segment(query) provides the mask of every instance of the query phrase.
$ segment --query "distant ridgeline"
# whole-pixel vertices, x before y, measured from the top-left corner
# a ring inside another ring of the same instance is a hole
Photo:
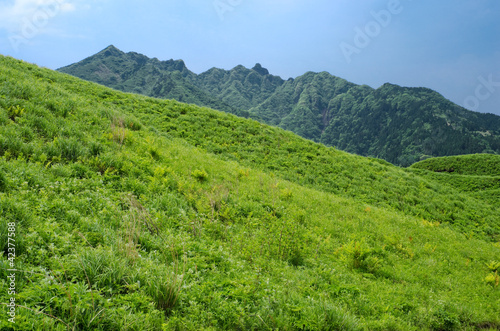
[[[365,85],[359,86],[325,72],[318,73],[308,72],[294,79],[285,80],[271,74],[258,63],[251,70],[240,65],[230,70],[214,68],[198,75],[190,71],[182,60],[159,61],[134,52],[124,53],[112,46],[80,62],[57,70],[126,92],[131,92],[159,98],[171,99],[213,108],[247,118],[251,118],[292,131],[306,138],[356,154],[381,158],[395,164],[405,166],[429,157],[479,153],[500,154],[500,116],[469,111],[451,102],[435,91],[425,88],[407,88],[386,83],[377,90]]]

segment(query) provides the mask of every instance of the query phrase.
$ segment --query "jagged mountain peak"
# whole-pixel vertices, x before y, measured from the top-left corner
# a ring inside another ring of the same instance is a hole
[[[268,75],[269,73],[269,72],[265,67],[264,69],[260,63],[258,63],[251,69],[262,75]]]
[[[119,49],[114,46],[115,45],[110,45],[95,55],[102,55],[107,57],[112,56],[121,56],[125,55],[125,53]]]

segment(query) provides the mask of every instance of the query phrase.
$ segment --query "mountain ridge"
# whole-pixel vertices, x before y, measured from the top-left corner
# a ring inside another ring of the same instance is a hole
[[[436,91],[423,87],[407,87],[386,83],[376,89],[365,85],[358,85],[326,72],[308,72],[298,77],[285,80],[272,74],[258,62],[252,69],[239,65],[229,70],[213,68],[199,74],[192,73],[182,60],[162,61],[133,52],[125,53],[111,45],[97,54],[77,63],[57,70],[123,91],[176,100],[209,107],[284,128],[311,140],[364,156],[382,158],[394,164],[406,166],[428,157],[445,156],[476,153],[500,154],[500,116],[472,112],[452,103]]]

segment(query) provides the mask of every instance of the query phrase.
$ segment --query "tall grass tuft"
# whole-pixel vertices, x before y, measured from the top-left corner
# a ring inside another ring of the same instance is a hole
[[[147,278],[146,281],[147,294],[151,296],[155,301],[157,308],[163,311],[168,316],[176,305],[177,304],[182,287],[186,268],[186,262],[185,258],[180,264],[178,257],[173,248],[171,251],[173,262],[173,268],[170,272],[165,270],[166,269],[159,268],[153,271],[152,275]]]

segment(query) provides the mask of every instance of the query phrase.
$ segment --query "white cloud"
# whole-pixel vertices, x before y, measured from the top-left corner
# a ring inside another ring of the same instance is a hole
[[[65,13],[71,12],[75,10],[75,0],[14,0],[6,3],[0,4],[0,30],[6,30],[8,34],[7,39],[13,49],[17,52],[24,45],[32,45],[35,38],[43,34],[57,35],[61,32],[55,27],[51,23],[55,18]]]
[[[74,11],[76,7],[73,0],[15,0],[0,4],[0,29],[4,29],[12,32],[16,32],[22,29],[23,25],[28,21],[36,25],[42,25],[47,24],[47,21],[61,14]]]

